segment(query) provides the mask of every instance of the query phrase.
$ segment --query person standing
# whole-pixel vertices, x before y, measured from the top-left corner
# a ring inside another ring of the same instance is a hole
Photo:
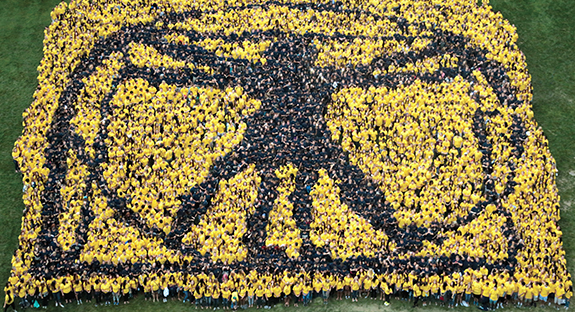
[[[231,300],[232,304],[231,305],[232,310],[237,310],[238,306],[238,300],[239,300],[238,296],[238,292],[234,289],[233,293],[232,291]]]
[[[5,301],[3,307],[5,312],[7,311],[9,307],[12,307],[13,311],[16,312],[14,300],[14,296],[12,292],[12,290],[8,283],[5,288]]]
[[[420,289],[417,279],[413,284],[412,288],[414,301],[413,304],[413,308],[417,307],[417,305],[421,297],[422,293],[421,288]]]
[[[55,279],[53,279],[49,285],[49,289],[51,292],[54,298],[55,302],[55,306],[57,306],[64,307],[61,302],[61,286],[59,282]]]

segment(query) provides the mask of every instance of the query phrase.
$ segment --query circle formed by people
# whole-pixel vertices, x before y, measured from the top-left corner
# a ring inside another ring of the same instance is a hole
[[[470,302],[466,295],[498,293],[494,300],[517,294],[525,300],[553,295],[559,305],[572,294],[558,222],[560,217],[555,164],[542,130],[533,119],[531,85],[524,56],[518,48],[516,29],[484,0],[480,6],[472,0],[430,1],[276,1],[254,0],[214,1],[72,1],[55,7],[44,41],[44,56],[38,68],[38,85],[32,105],[23,114],[24,131],[14,146],[13,158],[23,177],[25,212],[7,290],[22,298],[60,289],[66,298],[78,293],[104,301],[106,293],[130,296],[140,291],[153,296],[180,296],[229,304],[241,301],[244,296],[269,299],[304,300],[313,289],[325,297],[333,289],[339,299],[363,290],[383,296],[406,293],[412,298],[443,297],[447,290],[455,300]]]

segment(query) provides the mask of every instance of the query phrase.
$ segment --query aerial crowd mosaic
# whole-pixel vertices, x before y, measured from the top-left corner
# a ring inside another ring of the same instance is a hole
[[[326,288],[355,287],[381,288],[383,292],[416,287],[425,294],[436,293],[444,284],[456,293],[470,292],[474,283],[489,284],[533,298],[543,287],[562,297],[572,287],[563,249],[555,164],[542,131],[533,118],[531,84],[524,56],[518,48],[516,29],[484,0],[482,6],[471,0],[413,1],[196,0],[192,1],[74,0],[56,6],[44,40],[44,56],[38,68],[38,84],[32,105],[23,113],[24,131],[14,146],[13,157],[23,178],[24,217],[7,289],[22,298],[50,287],[111,292],[118,283],[126,291],[138,286],[155,291],[169,286],[227,297],[234,291],[300,292],[306,287]],[[232,276],[224,282],[212,276]]]

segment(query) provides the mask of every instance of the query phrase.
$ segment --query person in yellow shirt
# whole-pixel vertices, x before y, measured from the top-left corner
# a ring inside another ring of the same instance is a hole
[[[212,283],[209,279],[206,283],[206,287],[205,287],[203,300],[204,304],[204,307],[209,308],[213,307],[212,306],[212,297],[214,288],[213,281]]]
[[[556,306],[556,308],[559,308],[560,305],[564,304],[565,299],[564,301],[565,292],[564,285],[561,283],[559,283],[556,288],[555,293],[554,302]]]
[[[101,294],[101,282],[100,278],[95,275],[90,279],[94,282],[91,282],[93,286],[94,292],[95,301],[95,305],[96,307],[101,304],[102,295]]]
[[[324,304],[327,304],[328,302],[329,297],[331,289],[331,286],[328,278],[324,278],[323,280],[320,280],[320,284],[322,288],[322,296]]]
[[[455,303],[457,295],[456,290],[457,292],[457,288],[454,283],[455,282],[452,282],[447,285],[446,293],[445,297],[449,308],[453,308],[455,305]]]
[[[251,283],[247,285],[247,292],[248,304],[248,308],[249,308],[253,307],[255,298],[255,288],[252,283]]]
[[[215,309],[219,309],[221,300],[220,301],[221,293],[220,286],[218,282],[214,280],[214,284],[212,294],[212,298],[213,306]]]
[[[430,277],[431,288],[430,293],[432,298],[432,302],[433,300],[436,306],[437,305],[439,301],[440,295],[440,290],[439,277],[435,273],[432,277]]]
[[[345,299],[349,299],[351,296],[351,284],[353,280],[350,274],[348,273],[344,278],[344,295]]]
[[[525,285],[525,283],[522,279],[520,283],[519,282],[517,287],[518,297],[518,307],[520,307],[524,305],[525,303],[525,296],[527,288]]]
[[[121,284],[121,291],[123,299],[123,303],[126,304],[128,304],[131,296],[132,294],[132,285],[131,283],[135,280],[134,278],[130,279],[128,278],[124,278]]]
[[[473,282],[469,281],[466,285],[465,283],[464,301],[463,305],[467,304],[471,304],[472,302],[473,290]]]
[[[224,287],[224,288],[221,293],[222,298],[222,302],[223,310],[227,310],[230,306],[230,302],[231,292],[228,287]]]
[[[151,293],[150,278],[146,275],[148,274],[142,274],[144,275],[140,275],[139,280],[140,285],[142,290],[143,290],[144,296],[144,300],[146,301],[152,297]]]
[[[343,277],[339,276],[337,277],[336,278],[335,288],[336,290],[336,300],[343,300],[344,284],[344,282]]]
[[[356,275],[353,280],[351,284],[352,298],[352,302],[356,302],[358,301],[358,297],[360,288],[361,281],[360,283],[358,276]]]
[[[157,276],[153,276],[155,277],[150,277],[152,278],[150,282],[150,290],[152,297],[153,302],[159,301],[159,297],[160,287],[161,289],[160,281]]]
[[[302,292],[303,284],[302,286],[303,280],[301,277],[298,282],[293,285],[293,294],[294,306],[296,306],[297,307],[299,303],[302,299]]]
[[[489,301],[490,307],[493,311],[496,307],[497,309],[497,303],[499,299],[499,295],[498,288],[495,284],[492,290],[491,288],[491,290],[489,294]]]
[[[527,284],[525,288],[525,293],[524,298],[525,306],[533,306],[535,305],[534,298],[534,291],[533,286],[530,281],[530,283]]]
[[[20,299],[20,304],[24,307],[28,305],[29,305],[27,293],[27,289],[26,282],[25,283],[23,279],[21,279],[20,282],[21,285],[17,286],[16,297]]]
[[[568,289],[565,293],[565,309],[568,309],[569,307],[570,300],[573,295],[573,287],[571,284]]]
[[[540,296],[540,290],[542,286],[543,285],[539,282],[534,282],[532,283],[533,295],[533,306],[537,306],[536,305],[539,300]]]
[[[183,303],[185,303],[189,301],[190,295],[191,283],[192,285],[193,281],[189,280],[187,274],[185,274],[182,281],[181,290],[184,297],[182,300]]]
[[[264,308],[269,308],[273,307],[273,296],[272,283],[274,282],[270,282],[264,290],[264,301],[265,305]]]
[[[237,291],[235,289],[232,293],[231,298],[231,307],[233,310],[237,310],[238,306],[239,296]]]
[[[275,306],[274,305],[279,303],[281,299],[282,289],[280,285],[280,284],[275,281],[272,281],[271,284],[272,294],[273,296],[271,300],[271,306]]]
[[[121,286],[118,282],[117,279],[114,279],[111,286],[112,292],[112,297],[113,305],[119,305],[119,301],[121,294]]]
[[[374,279],[375,276],[371,273],[367,275],[366,276],[364,280],[364,289],[371,299],[376,299],[377,295],[376,290],[377,290],[377,286],[375,283],[377,280]]]
[[[74,279],[73,286],[74,295],[76,299],[78,305],[81,304],[82,304],[82,297],[83,289],[82,280],[78,277],[77,277]]]
[[[194,290],[194,293],[193,293],[195,301],[195,305],[196,309],[200,306],[203,307],[203,301],[204,283],[203,281],[199,281]]]
[[[413,303],[413,307],[414,309],[417,305],[422,295],[422,291],[419,285],[419,283],[417,279],[413,281],[413,284],[412,289],[414,302]]]
[[[238,304],[240,306],[244,306],[247,299],[247,286],[246,286],[244,281],[243,281],[236,285],[239,285],[239,291],[237,286],[235,289],[238,290],[239,301]]]
[[[262,285],[260,284],[258,284],[256,291],[255,289],[256,304],[256,308],[259,309],[263,307],[264,303],[264,298],[265,290],[264,290]]]
[[[487,281],[482,285],[481,294],[481,303],[483,307],[487,309],[489,304],[489,297],[491,292],[492,286],[491,287],[490,282]]]
[[[551,288],[547,282],[544,282],[540,289],[540,291],[539,300],[546,303],[548,302],[548,297],[551,291]]]
[[[9,307],[11,307],[14,312],[17,312],[15,308],[15,303],[13,291],[11,286],[9,282],[8,282],[5,288],[5,299],[3,307],[4,311],[7,312]]]
[[[105,305],[109,305],[110,303],[111,298],[112,294],[112,284],[109,278],[104,278],[102,281],[101,287],[101,291],[103,299],[103,300],[105,303]]]
[[[284,300],[284,306],[288,307],[290,303],[291,293],[291,285],[289,284],[285,284],[283,288]]]
[[[49,289],[52,293],[55,301],[55,306],[57,306],[64,307],[62,303],[61,302],[61,285],[58,280],[54,279],[53,278],[51,282],[49,285]]]
[[[41,279],[43,280],[40,282],[39,290],[39,294],[41,299],[41,305],[43,309],[46,309],[48,305],[49,298],[49,294],[48,287],[47,283],[45,279]]]
[[[303,302],[304,306],[306,306],[310,304],[312,297],[313,289],[311,283],[308,279],[304,285],[303,290]]]
[[[70,303],[72,298],[74,294],[73,291],[73,287],[72,283],[68,278],[64,278],[61,284],[61,291],[66,303]]]
[[[379,299],[383,300],[385,306],[389,306],[389,302],[391,297],[391,295],[393,292],[392,288],[389,284],[387,278],[383,277],[381,277],[380,284],[381,298]]]

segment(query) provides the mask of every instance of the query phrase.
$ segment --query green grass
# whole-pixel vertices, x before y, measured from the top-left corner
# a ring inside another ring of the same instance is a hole
[[[0,183],[1,187],[0,204],[0,278],[3,287],[8,278],[11,267],[11,256],[16,249],[23,209],[21,176],[15,172],[11,154],[12,147],[22,130],[22,112],[32,103],[32,96],[37,84],[37,74],[36,70],[42,56],[42,42],[44,35],[43,31],[50,23],[50,13],[52,8],[59,3],[55,0],[48,1],[18,0],[3,0],[0,4],[0,170]],[[2,291],[2,300],[4,295]]]
[[[575,175],[575,154],[575,54],[572,49],[575,45],[575,9],[571,0],[492,0],[491,5],[518,28],[520,49],[526,54],[534,89],[533,107],[536,119],[543,128],[550,143],[550,149],[557,162],[559,173],[557,181],[561,196],[562,219],[560,223],[564,235],[563,239],[570,273],[575,271],[575,217],[571,211],[575,200]],[[0,179],[1,191],[0,204],[0,282],[4,283],[9,276],[11,256],[16,248],[23,208],[21,200],[21,186],[20,175],[15,173],[10,151],[22,128],[22,112],[31,103],[36,84],[36,69],[42,56],[43,29],[50,24],[49,12],[60,1],[54,0],[3,0],[0,4]],[[407,303],[395,302],[389,307],[384,307],[379,303],[364,300],[356,304],[332,301],[326,306],[317,301],[309,308],[301,308],[297,311],[345,311],[412,310]],[[164,303],[147,303],[140,298],[127,306],[100,308],[85,305],[80,309],[71,304],[63,310],[88,311],[94,310],[139,311],[155,311],[159,309],[174,311],[190,310],[190,306],[178,302]],[[446,309],[431,307],[426,309],[430,311]],[[287,309],[275,307],[275,311]]]
[[[550,144],[550,150],[556,161],[559,171],[557,182],[561,197],[562,218],[559,224],[563,232],[563,239],[569,271],[575,273],[575,216],[572,211],[575,205],[575,130],[575,58],[573,51],[575,44],[575,9],[572,1],[564,0],[528,0],[524,1],[499,0],[491,2],[495,11],[501,11],[504,17],[517,27],[519,38],[519,46],[526,56],[529,70],[532,76],[533,94],[533,107],[535,118],[542,128]]]

